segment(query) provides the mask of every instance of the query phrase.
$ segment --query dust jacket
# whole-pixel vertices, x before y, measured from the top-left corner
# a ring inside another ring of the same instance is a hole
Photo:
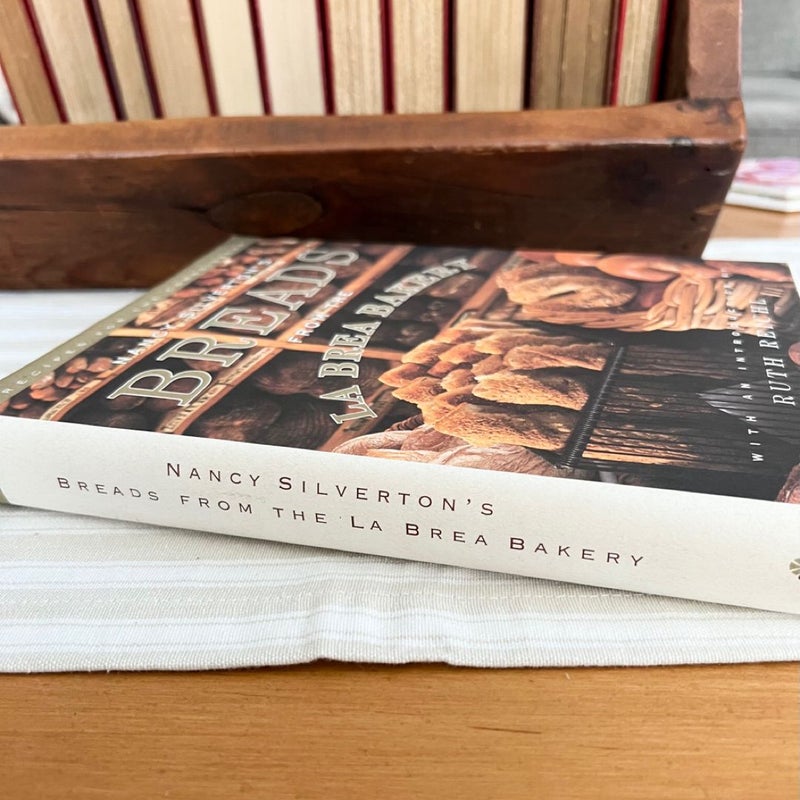
[[[235,237],[111,317],[0,382],[0,490],[8,503],[541,577],[614,588],[800,613],[800,301],[787,267],[777,264],[710,262],[645,255],[431,247]]]

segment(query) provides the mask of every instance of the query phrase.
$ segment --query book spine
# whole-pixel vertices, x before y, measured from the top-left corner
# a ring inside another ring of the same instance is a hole
[[[154,118],[155,114],[150,88],[130,4],[127,0],[91,0],[91,6],[97,26],[98,36],[109,71],[109,75],[120,110],[120,118],[128,120],[142,120]]]
[[[526,22],[528,10],[525,0],[504,0],[492,4],[471,0],[455,0],[455,110],[463,112],[522,110],[525,85]]]
[[[28,124],[48,124],[61,122],[63,115],[48,66],[36,35],[27,5],[23,0],[10,0],[0,3],[0,60],[12,99],[22,122]]]
[[[391,95],[393,99],[393,110],[399,113],[442,113],[445,109],[445,75],[446,43],[445,28],[446,10],[444,0],[426,0],[422,3],[405,0],[394,0],[388,7],[385,17],[386,30],[391,33],[391,43],[386,49],[390,55],[391,75],[394,81]]]
[[[89,122],[112,121],[117,119],[99,45],[96,39],[86,4],[82,2],[58,3],[53,0],[31,0],[31,7],[69,122]]]
[[[623,54],[623,49],[625,38],[628,0],[619,0],[615,11],[616,17],[613,33],[613,42],[610,57],[608,101],[611,106],[619,105],[620,93],[620,84]]]
[[[8,502],[61,511],[532,576],[569,582],[800,613],[800,546],[797,541],[797,509],[791,505],[720,496],[435,465],[158,433],[0,417],[0,433],[7,453],[15,453],[0,464],[0,487]]]
[[[561,88],[561,66],[564,49],[565,25],[567,5],[565,0],[538,0],[534,5],[531,35],[532,39],[531,73],[530,106],[537,109],[555,109],[559,107]]]
[[[656,39],[653,49],[653,58],[651,68],[650,102],[657,102],[660,96],[663,74],[663,66],[669,19],[669,0],[661,0],[658,11]]]
[[[278,0],[256,0],[253,4],[255,25],[261,58],[265,90],[270,112],[276,115],[323,115],[326,111],[324,63],[320,10],[315,0],[296,0],[291,3],[283,3]]]
[[[587,54],[585,70],[583,78],[583,107],[600,107],[606,103],[612,48],[612,35],[615,25],[615,4],[613,0],[594,0],[591,6],[587,30],[586,46]]]
[[[198,18],[201,37],[207,57],[218,113],[224,116],[258,116],[264,113],[254,32],[254,27],[249,0],[201,0],[198,7]]]
[[[660,69],[666,37],[668,4],[666,0],[647,2],[640,0],[620,0],[617,25],[617,32],[610,84],[610,104],[619,106],[645,104],[657,98],[660,81]]]
[[[615,0],[571,0],[571,2],[551,2],[541,9],[534,25],[534,36],[538,37],[534,47],[534,54],[540,47],[542,59],[536,65],[537,74],[533,78],[534,87],[539,84],[542,91],[537,107],[577,108],[600,107],[605,101],[609,79],[611,35],[615,27]]]
[[[173,118],[205,117],[210,115],[211,110],[192,6],[189,0],[177,0],[169,5],[153,0],[136,0],[134,9],[141,24],[147,61],[152,67],[159,109],[164,117]]]
[[[381,7],[380,2],[369,0],[326,0],[326,20],[329,36],[335,112],[342,115],[359,114],[380,114],[385,111],[384,48]]]

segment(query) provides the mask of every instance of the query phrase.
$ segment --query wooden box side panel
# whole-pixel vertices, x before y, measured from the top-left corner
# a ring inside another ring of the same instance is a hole
[[[670,0],[670,14],[667,33],[661,96],[668,100],[684,98],[688,99],[739,97],[741,93],[741,27],[742,13],[741,0]]]
[[[683,0],[676,30],[687,39],[685,59],[673,47],[669,58],[683,65],[687,98],[639,107],[487,114],[318,118],[206,119],[77,126],[43,126],[0,130],[0,287],[146,286],[168,275],[231,232],[439,244],[660,252],[698,256],[707,240],[744,146],[744,126],[736,63],[726,50],[721,62],[698,53],[711,27],[738,53],[738,0]]]

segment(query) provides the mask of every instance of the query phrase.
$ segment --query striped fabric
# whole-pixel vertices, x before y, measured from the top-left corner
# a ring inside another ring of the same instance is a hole
[[[187,670],[299,663],[321,658],[366,662],[442,661],[462,665],[499,667],[535,666],[626,665],[793,660],[800,658],[800,617],[407,562],[128,523],[120,523],[5,506],[0,508],[0,670],[7,672],[158,669]],[[135,292],[68,292],[0,293],[0,374],[8,373],[134,297]],[[716,242],[709,256],[724,258],[800,261],[800,240],[788,242]]]

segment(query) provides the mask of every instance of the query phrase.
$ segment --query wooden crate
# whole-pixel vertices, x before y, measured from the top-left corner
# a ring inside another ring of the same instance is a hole
[[[0,131],[0,288],[119,286],[147,286],[170,274],[230,232],[445,244],[701,254],[744,149],[745,129],[740,92],[740,0],[673,0],[662,102],[637,107],[503,113],[357,117],[204,119],[6,128]]]

